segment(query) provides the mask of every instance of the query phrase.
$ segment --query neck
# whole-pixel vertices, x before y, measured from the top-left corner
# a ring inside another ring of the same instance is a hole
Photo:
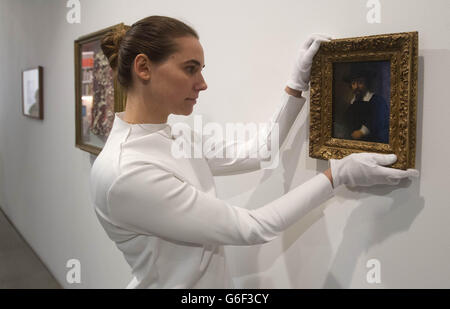
[[[165,111],[161,109],[160,105],[153,103],[151,100],[145,99],[143,95],[137,94],[132,91],[128,91],[127,94],[126,109],[125,107],[124,121],[132,124],[136,124],[155,123],[155,124],[167,122],[168,115]]]
[[[361,94],[359,95],[355,94],[356,101],[357,100],[363,100],[363,98],[367,95],[368,91],[367,89],[365,92],[361,92]]]

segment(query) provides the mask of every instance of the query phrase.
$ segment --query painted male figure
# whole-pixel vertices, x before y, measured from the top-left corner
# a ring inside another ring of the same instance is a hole
[[[351,101],[346,113],[346,120],[350,133],[351,139],[382,143],[389,143],[389,106],[383,97],[369,90],[369,86],[373,75],[370,71],[364,70],[357,71],[353,70],[349,78],[346,78],[350,83],[354,97]]]

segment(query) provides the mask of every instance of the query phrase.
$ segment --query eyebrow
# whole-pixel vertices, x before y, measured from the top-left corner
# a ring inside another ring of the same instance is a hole
[[[200,62],[194,59],[190,59],[192,60],[185,61],[184,64],[189,63],[193,63],[199,66],[201,66]],[[206,65],[203,65],[203,69],[205,66]]]

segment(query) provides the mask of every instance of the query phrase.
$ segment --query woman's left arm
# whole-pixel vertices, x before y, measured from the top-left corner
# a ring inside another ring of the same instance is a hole
[[[321,42],[329,41],[332,37],[320,35],[311,35],[305,43],[300,48],[293,69],[282,98],[282,102],[279,107],[270,120],[267,130],[261,135],[259,131],[252,140],[246,142],[219,140],[213,141],[213,147],[209,148],[210,144],[208,138],[206,143],[202,149],[207,149],[204,153],[213,175],[229,175],[243,173],[257,170],[263,167],[274,168],[278,163],[278,155],[279,149],[285,140],[292,125],[306,101],[301,95],[303,91],[309,90],[310,74],[314,56],[319,49]]]
[[[203,136],[203,140],[209,144],[203,143],[203,149],[209,149],[204,154],[213,175],[217,176],[222,175],[232,175],[254,171],[270,164],[276,164],[276,157],[298,115],[307,100],[301,96],[302,92],[286,87],[285,91],[282,96],[282,101],[277,109],[269,121],[264,132],[258,132],[250,141],[241,141],[221,139],[212,142],[210,138]]]

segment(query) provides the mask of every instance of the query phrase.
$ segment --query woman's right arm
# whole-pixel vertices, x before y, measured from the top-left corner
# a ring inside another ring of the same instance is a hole
[[[108,195],[109,216],[116,222],[138,233],[146,234],[177,241],[199,244],[247,245],[267,243],[277,237],[279,233],[301,218],[311,210],[331,197],[334,193],[329,179],[322,173],[316,176],[277,199],[257,209],[250,210],[232,205],[200,190],[176,177],[172,173],[154,165],[146,165],[134,169],[121,175],[110,188]]]
[[[114,221],[137,233],[152,235],[172,240],[198,244],[245,245],[259,244],[271,241],[281,232],[301,218],[314,208],[329,199],[334,193],[332,185],[336,188],[343,184],[354,186],[369,186],[379,184],[396,185],[401,179],[409,177],[418,177],[418,171],[411,169],[406,171],[384,167],[394,163],[397,159],[395,155],[385,155],[373,153],[360,153],[348,156],[340,160],[330,160],[331,170],[319,174],[275,200],[259,208],[250,210],[232,205],[198,189],[186,182],[176,177],[173,173],[153,164],[141,165],[123,172],[112,185],[107,194],[107,199],[109,214]]]

